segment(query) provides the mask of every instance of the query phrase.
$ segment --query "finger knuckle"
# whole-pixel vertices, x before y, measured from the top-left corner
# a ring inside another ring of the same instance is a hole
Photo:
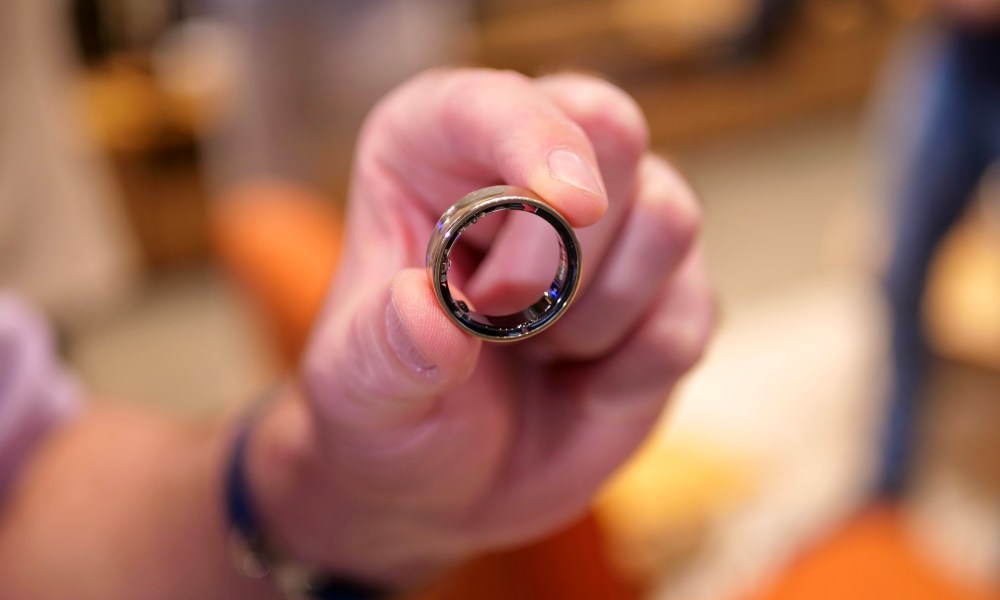
[[[645,188],[641,193],[641,205],[644,219],[663,234],[658,237],[664,245],[663,251],[678,250],[686,251],[695,241],[701,230],[703,217],[701,208],[690,189],[683,180],[664,164],[659,166],[654,166],[654,173],[647,179]]]
[[[682,320],[673,315],[655,324],[656,329],[649,342],[649,352],[661,357],[670,368],[679,373],[686,372],[701,362],[705,355],[714,329],[714,303],[706,298],[699,310],[700,314],[687,314]]]
[[[584,334],[577,334],[566,340],[561,345],[566,348],[566,355],[573,360],[582,361],[590,361],[599,359],[609,354],[614,347],[616,339],[614,332],[604,331],[589,331]]]
[[[708,337],[700,327],[688,326],[676,326],[667,331],[663,332],[655,345],[655,350],[676,372],[686,372],[699,363],[704,357],[707,347]]]
[[[444,91],[449,107],[459,111],[505,95],[509,93],[521,92],[530,87],[530,80],[522,74],[508,70],[472,69],[450,70],[446,77],[438,83]]]
[[[663,237],[672,240],[673,247],[685,252],[693,246],[701,230],[702,216],[699,207],[692,203],[679,202],[669,204],[666,212],[661,217],[667,235]]]
[[[640,106],[630,95],[611,83],[592,76],[569,74],[554,77],[551,81],[560,101],[576,121],[580,123],[592,139],[610,147],[617,154],[637,160],[648,146],[650,135],[647,121]]]

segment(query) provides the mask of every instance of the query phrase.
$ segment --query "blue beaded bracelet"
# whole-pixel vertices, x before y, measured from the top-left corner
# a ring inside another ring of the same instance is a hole
[[[279,558],[263,532],[255,510],[252,496],[245,470],[245,455],[253,418],[247,418],[237,431],[228,462],[225,483],[225,509],[239,570],[245,576],[256,579],[271,577],[289,598],[327,600],[384,600],[389,595],[383,590],[328,573],[319,572]]]

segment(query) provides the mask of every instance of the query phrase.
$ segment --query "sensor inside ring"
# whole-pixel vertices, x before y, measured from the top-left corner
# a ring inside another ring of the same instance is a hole
[[[581,259],[579,242],[571,226],[559,213],[531,191],[513,186],[496,186],[476,191],[464,197],[442,215],[429,242],[427,254],[427,269],[436,296],[450,318],[469,333],[491,341],[516,341],[535,335],[553,324],[571,303],[579,286]],[[484,216],[495,211],[518,210],[531,213],[547,221],[556,231],[560,243],[559,263],[551,284],[537,301],[519,312],[503,315],[488,315],[472,310],[464,301],[454,298],[448,284],[451,251],[463,232]]]

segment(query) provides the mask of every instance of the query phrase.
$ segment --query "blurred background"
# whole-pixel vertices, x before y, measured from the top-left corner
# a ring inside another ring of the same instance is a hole
[[[704,363],[686,381],[647,447],[612,481],[587,520],[549,541],[479,561],[426,594],[443,598],[651,598],[664,600],[818,598],[1000,598],[1000,172],[991,166],[1000,151],[998,2],[990,0],[386,0],[363,2],[324,0],[6,0],[0,4],[0,284],[34,301],[56,324],[66,357],[103,402],[131,402],[183,416],[205,417],[246,404],[293,365],[335,266],[353,141],[365,112],[378,97],[413,73],[430,66],[474,64],[540,74],[566,68],[601,74],[634,95],[649,117],[653,144],[688,175],[705,206],[705,246],[719,289],[723,315],[719,333]]]

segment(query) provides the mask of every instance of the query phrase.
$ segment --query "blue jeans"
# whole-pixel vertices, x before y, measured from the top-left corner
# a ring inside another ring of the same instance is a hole
[[[931,67],[924,85],[923,108],[914,145],[905,164],[903,183],[898,195],[898,209],[891,260],[885,278],[885,285],[892,312],[891,331],[893,381],[877,493],[893,497],[903,491],[907,478],[920,404],[919,400],[927,359],[927,352],[921,320],[922,299],[929,265],[940,242],[963,213],[986,169],[1000,154],[1000,32],[952,32]]]

